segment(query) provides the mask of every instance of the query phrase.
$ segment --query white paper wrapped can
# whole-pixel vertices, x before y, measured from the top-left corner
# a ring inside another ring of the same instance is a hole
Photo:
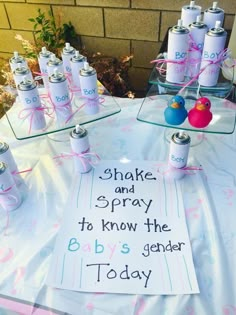
[[[195,5],[195,1],[190,1],[190,4],[188,5],[183,6],[181,12],[181,18],[183,25],[183,26],[187,27],[192,23],[196,21],[198,15],[199,16],[201,13],[201,6],[199,6]]]
[[[10,172],[13,176],[16,183],[17,184],[22,182],[22,180],[19,174],[16,174],[19,172],[18,169],[17,165],[9,147],[9,146],[6,142],[0,141],[0,161],[1,161],[7,164]]]
[[[20,117],[21,118],[23,119],[27,117],[29,122],[30,128],[30,130],[38,130],[42,129],[46,127],[46,119],[45,121],[44,111],[41,103],[39,94],[36,82],[32,80],[28,80],[27,78],[24,78],[22,82],[18,84],[17,89],[21,104],[22,104],[24,108],[21,112]]]
[[[79,73],[80,71],[83,67],[84,66],[84,62],[86,62],[86,57],[80,54],[79,51],[76,51],[74,55],[70,60],[70,63],[72,75],[73,84],[77,87],[80,87],[80,82]]]
[[[12,175],[6,163],[2,162],[0,162],[0,203],[3,208],[7,211],[11,211],[17,209],[20,205],[22,201],[21,195],[15,183]]]
[[[182,20],[178,20],[178,25],[173,26],[169,31],[168,36],[167,59],[168,59],[166,73],[166,80],[173,83],[179,83],[184,81],[186,69],[187,60],[187,56],[189,43],[189,31],[186,27],[182,26]]]
[[[198,16],[197,21],[190,24],[189,27],[190,35],[189,33],[190,41],[188,57],[187,70],[186,75],[190,77],[195,77],[199,72],[200,66],[201,64],[202,54],[204,43],[205,35],[208,30],[207,25],[200,21],[200,16]]]
[[[187,164],[188,157],[190,145],[190,137],[187,133],[183,132],[177,132],[172,135],[170,144],[169,161],[169,165],[173,166],[175,168],[182,168],[186,166]]]
[[[58,71],[58,69],[54,69],[54,73],[50,76],[49,77],[49,87],[50,97],[52,104],[54,107],[56,113],[57,121],[60,124],[64,124],[68,122],[72,116],[72,108],[68,86],[67,80],[65,75],[61,72]]]
[[[31,72],[29,68],[24,66],[23,67],[21,63],[19,63],[17,68],[13,71],[13,75],[14,81],[16,86],[22,82],[24,78],[24,77],[29,80],[33,80],[33,77]]]
[[[75,53],[75,49],[69,44],[71,43],[65,43],[65,46],[62,51],[62,56],[64,71],[67,74],[71,74],[71,67],[70,60],[74,55]]]
[[[209,8],[204,11],[204,16],[203,20],[206,25],[207,25],[208,29],[214,28],[215,26],[216,21],[220,21],[221,23],[221,25],[223,25],[224,19],[224,10],[221,8],[217,7],[218,2],[213,2],[213,3],[212,7]]]
[[[55,54],[51,54],[49,59],[47,63],[47,67],[48,77],[52,75],[53,74],[55,69],[59,70],[57,71],[63,73],[64,73],[64,69],[62,60],[56,57]]]
[[[19,63],[22,67],[23,66],[27,68],[28,67],[25,58],[20,55],[19,55],[17,51],[15,51],[13,56],[14,57],[10,58],[9,62],[12,73],[18,66],[19,68]]]
[[[49,61],[52,54],[51,52],[46,49],[46,47],[42,47],[41,51],[38,56],[38,60],[40,69],[41,74],[42,72],[42,77],[45,89],[46,88],[48,88],[48,71],[47,64]]]
[[[84,62],[83,68],[81,69],[79,73],[81,92],[82,97],[85,99],[85,112],[88,114],[96,114],[99,110],[99,99],[97,81],[97,73],[95,69],[88,64],[88,62]]]
[[[74,166],[75,170],[81,173],[86,173],[90,171],[92,167],[91,163],[90,162],[90,158],[85,154],[89,153],[90,149],[89,142],[88,133],[86,129],[78,125],[71,131],[70,135],[70,139],[71,147],[73,154],[76,154],[73,156],[74,162]]]
[[[217,20],[215,27],[210,29],[205,36],[202,58],[200,69],[201,73],[198,80],[199,84],[205,86],[215,86],[218,81],[220,69],[223,59],[222,55],[224,50],[227,34],[227,32],[220,26],[221,22]]]

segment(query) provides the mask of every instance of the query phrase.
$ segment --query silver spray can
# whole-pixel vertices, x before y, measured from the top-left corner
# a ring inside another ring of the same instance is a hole
[[[201,6],[199,6],[195,5],[195,1],[190,1],[190,4],[188,5],[183,6],[181,12],[181,18],[183,25],[183,26],[187,27],[192,23],[196,21],[197,17],[197,16],[201,15]]]
[[[88,114],[96,114],[99,110],[99,99],[97,81],[97,74],[96,70],[92,67],[90,66],[88,62],[84,62],[83,68],[80,70],[79,74],[81,90],[81,94],[82,96],[85,100],[85,112]]]
[[[7,164],[10,172],[13,176],[16,183],[17,184],[22,182],[22,180],[19,174],[18,173],[18,168],[14,158],[12,154],[8,144],[2,141],[0,141],[0,161],[1,161]]]
[[[22,112],[22,116],[27,117],[28,117],[29,124],[30,126],[30,130],[38,130],[42,129],[46,127],[46,123],[44,113],[43,107],[42,107],[38,90],[36,82],[32,80],[28,80],[27,78],[24,78],[22,82],[18,84],[17,89],[21,104],[22,104],[24,108],[21,112]]]
[[[57,69],[58,71],[59,72],[64,73],[63,63],[61,59],[57,58],[55,54],[51,54],[49,59],[47,63],[47,67],[48,77],[52,75],[54,73],[54,69]]]
[[[80,84],[79,73],[82,68],[83,68],[84,62],[86,62],[86,57],[80,54],[79,51],[76,51],[74,55],[70,60],[71,71],[72,75],[72,79],[74,86],[80,88]]]
[[[22,201],[21,195],[15,183],[12,175],[10,172],[8,167],[6,163],[2,162],[0,162],[0,203],[3,208],[7,211],[11,211],[17,209],[20,205]]]
[[[53,74],[49,76],[49,88],[50,98],[53,105],[56,113],[57,121],[60,124],[64,124],[69,120],[72,115],[72,107],[70,97],[67,80],[65,75],[57,69],[54,69],[54,73]]]
[[[186,166],[187,164],[188,156],[190,145],[190,137],[187,133],[183,132],[177,132],[172,135],[170,143],[169,161],[169,165],[170,165],[175,168],[182,168]]]
[[[168,59],[166,73],[166,80],[173,83],[179,83],[184,81],[186,69],[187,57],[189,42],[189,29],[182,25],[182,21],[178,19],[178,24],[174,26],[169,30],[168,37],[167,57]]]
[[[215,26],[216,21],[220,21],[221,23],[221,25],[223,25],[224,19],[224,10],[218,7],[217,8],[218,2],[213,2],[213,3],[212,7],[209,8],[204,11],[204,19],[203,17],[204,22],[208,27],[208,29],[214,28]]]
[[[38,56],[38,60],[40,69],[40,71],[42,74],[42,78],[44,85],[45,88],[48,88],[48,73],[47,64],[49,61],[52,54],[51,52],[46,49],[46,47],[42,47],[41,51]]]
[[[90,158],[85,154],[89,153],[90,149],[89,143],[88,134],[87,130],[78,125],[76,125],[75,129],[73,129],[70,133],[70,139],[71,147],[73,154],[76,154],[73,156],[74,162],[74,166],[75,170],[81,173],[86,173],[90,171],[92,167],[92,166],[90,162]]]
[[[65,43],[65,46],[62,51],[62,56],[64,71],[65,74],[71,75],[71,68],[70,59],[74,56],[75,52],[75,50],[71,45],[70,47],[70,43],[66,42],[68,43]]]
[[[201,21],[201,16],[198,16],[196,21],[190,24],[189,27],[190,35],[189,33],[190,41],[188,56],[187,70],[186,75],[190,77],[195,77],[199,72],[200,67],[201,63],[203,47],[204,43],[205,35],[208,29],[206,25],[202,22]]]
[[[33,77],[31,72],[30,69],[24,66],[23,67],[21,63],[19,63],[17,68],[13,71],[13,75],[14,81],[16,86],[22,82],[24,77],[30,80],[33,80]]]
[[[198,80],[199,84],[205,86],[215,86],[218,81],[220,70],[220,68],[224,58],[223,53],[226,41],[227,33],[221,26],[220,28],[221,22],[217,20],[215,27],[210,29],[205,36],[202,58],[200,69],[201,73]]]
[[[15,51],[13,56],[14,57],[10,58],[9,62],[12,73],[19,65],[20,64],[25,67],[28,67],[27,63],[24,57],[20,56],[17,51]]]

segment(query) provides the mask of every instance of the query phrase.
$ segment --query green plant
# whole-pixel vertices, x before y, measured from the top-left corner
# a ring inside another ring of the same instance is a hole
[[[36,46],[37,50],[41,50],[41,47],[44,46],[50,51],[58,55],[60,51],[64,45],[67,40],[71,41],[77,37],[74,27],[70,22],[62,24],[60,22],[61,20],[59,15],[58,27],[54,16],[51,11],[48,11],[48,16],[38,8],[38,16],[34,18],[29,19],[30,22],[34,23],[33,28],[35,35],[36,42]]]

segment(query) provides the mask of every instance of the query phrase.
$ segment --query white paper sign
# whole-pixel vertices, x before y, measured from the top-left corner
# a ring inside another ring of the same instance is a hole
[[[77,174],[73,184],[68,202],[64,211],[65,215],[62,226],[59,232],[46,284],[59,288],[82,291],[139,294],[191,294],[199,292],[193,263],[191,250],[185,218],[181,190],[178,182],[167,180],[158,173],[158,163],[147,161],[134,161],[127,163],[122,163],[118,161],[104,161],[88,174]]]

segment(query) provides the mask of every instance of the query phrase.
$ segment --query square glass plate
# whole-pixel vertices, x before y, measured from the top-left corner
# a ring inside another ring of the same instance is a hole
[[[105,88],[98,82],[99,100],[99,111],[95,114],[90,114],[86,113],[85,108],[85,99],[80,96],[73,96],[72,101],[72,113],[71,117],[68,122],[58,123],[56,117],[55,110],[54,110],[49,98],[44,98],[44,106],[49,108],[45,113],[46,126],[44,129],[36,130],[32,130],[30,120],[30,114],[24,114],[24,106],[17,100],[10,109],[5,103],[4,107],[5,113],[10,126],[17,140],[22,140],[40,136],[54,133],[69,129],[73,127],[78,124],[82,125],[88,123],[99,120],[112,115],[119,113],[121,110],[119,106],[115,100]],[[40,97],[45,96],[45,89],[39,89]],[[24,118],[19,118],[23,116]]]
[[[165,121],[164,112],[171,97],[176,94],[159,94],[158,85],[152,85],[146,97],[143,101],[137,116],[137,120],[148,123],[160,126],[177,129],[184,130],[200,132],[212,133],[225,134],[232,134],[235,128],[236,116],[236,104],[228,100],[213,96],[207,96],[211,102],[211,110],[213,117],[209,125],[205,128],[196,128],[190,125],[187,118],[185,120],[182,124],[178,125],[170,125]],[[185,98],[185,107],[187,111],[192,108],[196,100],[194,97]]]

